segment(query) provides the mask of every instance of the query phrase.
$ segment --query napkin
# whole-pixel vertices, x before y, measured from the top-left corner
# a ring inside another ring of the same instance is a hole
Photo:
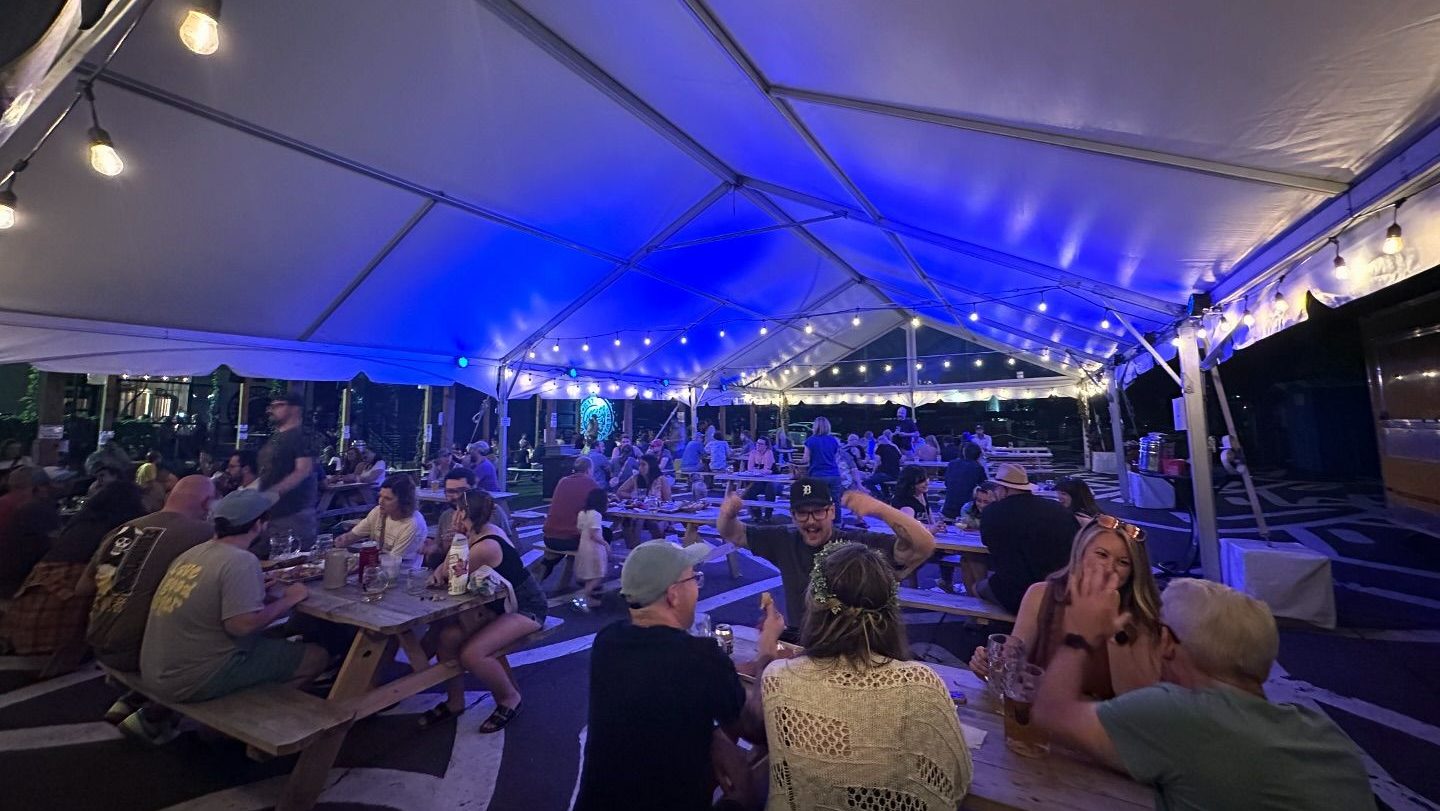
[[[963,737],[968,748],[973,749],[977,749],[982,746],[988,734],[986,731],[970,726],[962,722],[961,724]]]

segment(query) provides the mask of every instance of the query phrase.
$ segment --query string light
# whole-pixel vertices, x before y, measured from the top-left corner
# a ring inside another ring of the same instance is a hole
[[[1038,311],[1043,313],[1048,311],[1048,305],[1044,297],[1043,291],[1040,295],[1040,299],[1037,308]]]
[[[557,354],[560,350],[560,345],[558,341],[559,340],[552,342],[551,351]]]
[[[1402,198],[1394,204],[1392,212],[1392,225],[1387,228],[1386,235],[1382,247],[1383,254],[1391,255],[1398,254],[1404,249],[1404,243],[1402,229],[1398,222],[1398,211],[1401,205],[1405,202],[1407,198]]]
[[[814,330],[813,324],[807,323],[804,328],[804,331],[806,335],[813,334]]]
[[[1102,318],[1099,325],[1101,329],[1105,330],[1109,330],[1111,327],[1111,323],[1109,319],[1108,320],[1108,314]]]
[[[1170,340],[1170,344],[1175,347],[1181,346],[1181,338],[1177,335]]]
[[[1350,272],[1346,261],[1341,254],[1339,241],[1337,237],[1329,237],[1328,242],[1334,245],[1335,251],[1335,255],[1333,260],[1334,274],[1336,278],[1344,280],[1350,278]]]
[[[0,229],[10,229],[16,224],[16,217],[17,197],[13,191],[8,187],[0,191]]]
[[[718,330],[718,337],[723,338],[726,336],[726,331],[722,328]]]
[[[88,132],[89,146],[89,159],[92,169],[101,174],[110,177],[118,176],[124,170],[124,163],[115,148],[110,134],[100,126],[91,82],[87,82],[83,85],[85,97],[89,104],[92,118],[92,126]]]
[[[924,362],[917,361],[915,364],[915,368],[918,372],[918,370],[923,370],[924,366]]]
[[[582,352],[590,352],[590,346],[587,341],[581,345]]]
[[[857,309],[851,320],[852,327],[856,327],[858,328],[861,324],[861,318]]]
[[[867,365],[862,363],[858,367],[858,371],[863,374],[867,372]]]
[[[891,364],[888,363],[883,366],[885,372],[891,372],[893,368]]]
[[[1013,357],[1009,357],[1007,360],[1007,365],[1012,367],[1016,365],[1016,359]]]
[[[832,375],[838,375],[840,372],[840,368],[837,366],[833,367],[832,367],[831,371]]]
[[[1233,325],[1233,321],[1229,313],[1230,312],[1223,312],[1220,317],[1219,323],[1221,330],[1229,330]]]
[[[943,368],[947,369],[951,368],[952,363],[948,358],[942,364]]]
[[[643,339],[643,344],[646,346],[650,346],[652,343],[652,338],[648,332]]]
[[[984,363],[982,358],[975,358],[974,365],[978,368],[983,367]]]
[[[915,316],[910,319],[910,325],[915,328],[921,327],[921,319],[917,316]]]
[[[1041,355],[1042,359],[1049,361],[1051,357],[1051,352],[1049,348],[1044,348],[1046,349],[1042,349]]]
[[[532,360],[536,358],[536,353],[533,348],[527,352],[527,358]]]
[[[208,0],[208,2],[198,2],[188,12],[178,30],[181,41],[187,49],[199,55],[210,55],[218,51],[219,41],[218,19],[220,15],[221,0]]]
[[[968,317],[971,322],[978,322],[979,320],[978,308],[972,304],[972,310]]]
[[[618,347],[621,346],[621,339],[618,334],[614,337],[613,342],[614,346]]]
[[[469,358],[462,356],[456,357],[456,363],[459,368],[464,368],[468,367],[469,363]]]
[[[680,336],[679,341],[682,345],[688,344],[688,335],[682,332]]]
[[[1289,304],[1281,291],[1277,289],[1272,303],[1272,307],[1277,315],[1284,315],[1289,310]]]
[[[768,334],[768,326],[762,324],[759,329],[759,333],[762,337]]]
[[[1248,298],[1242,307],[1241,323],[1247,327],[1252,327],[1255,323],[1255,318],[1248,308]]]

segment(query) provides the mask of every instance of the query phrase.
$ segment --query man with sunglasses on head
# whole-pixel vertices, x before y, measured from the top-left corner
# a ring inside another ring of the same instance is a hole
[[[1130,620],[1119,609],[1118,577],[1114,571],[1086,571],[1071,594],[1063,622],[1064,642],[1051,659],[1033,707],[1033,720],[1056,739],[1154,788],[1158,810],[1221,809],[1355,811],[1376,808],[1369,778],[1357,747],[1326,714],[1308,706],[1270,701],[1263,690],[1279,650],[1276,621],[1265,603],[1223,585],[1198,579],[1176,579],[1164,592],[1160,615],[1161,682],[1099,703],[1082,698],[1082,679],[1088,663]]]
[[[842,505],[860,518],[875,517],[887,524],[893,534],[837,528],[835,510],[829,486],[820,479],[802,478],[792,483],[789,491],[793,526],[748,525],[737,518],[744,503],[737,493],[728,494],[720,509],[717,528],[723,538],[738,547],[745,547],[774,564],[782,575],[786,616],[800,618],[816,552],[832,541],[856,542],[880,550],[891,563],[898,579],[908,575],[930,558],[936,544],[933,535],[919,521],[859,490],[845,491]],[[789,628],[786,638],[794,638],[797,629]]]

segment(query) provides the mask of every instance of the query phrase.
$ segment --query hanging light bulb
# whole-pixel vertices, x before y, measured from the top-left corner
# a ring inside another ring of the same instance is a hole
[[[1334,274],[1336,278],[1344,280],[1350,278],[1350,272],[1346,261],[1340,252],[1340,245],[1337,237],[1331,237],[1328,241],[1335,246],[1335,255],[1333,260]]]
[[[621,339],[617,334],[613,340],[613,344],[617,347],[621,346]]]
[[[1046,349],[1042,349],[1041,356],[1043,360],[1049,360],[1051,356],[1051,352],[1049,348],[1044,348]]]
[[[859,327],[861,324],[861,318],[857,309],[851,320],[852,327]]]
[[[1220,317],[1219,324],[1221,330],[1229,330],[1233,325],[1233,320],[1231,316],[1228,312],[1223,312]]]
[[[110,135],[100,124],[94,98],[92,80],[82,84],[82,91],[89,105],[92,118],[92,125],[87,134],[89,142],[89,159],[92,169],[103,175],[112,177],[121,173],[124,168],[124,163],[115,149]]]
[[[833,367],[832,367],[831,371],[832,375],[838,375],[840,372],[840,368],[837,366]]]
[[[968,317],[971,322],[978,322],[979,319],[978,310],[975,305],[972,305],[972,310]]]
[[[982,358],[975,358],[974,365],[978,368],[983,367],[984,363]]]
[[[649,333],[647,333],[643,339],[643,344],[646,346],[650,346],[652,343],[652,339]]]
[[[556,341],[552,342],[551,351],[558,353],[560,350],[560,345],[557,339]]]
[[[582,352],[590,352],[590,346],[587,341],[581,345]]]
[[[759,335],[763,336],[768,334],[768,326],[762,324],[759,330]]]
[[[1102,318],[1099,325],[1101,329],[1107,330],[1111,328],[1111,323],[1107,316]]]
[[[1282,293],[1277,288],[1273,301],[1272,306],[1277,315],[1284,315],[1289,310],[1289,304]]]
[[[915,364],[915,368],[918,372],[918,370],[923,370],[924,366],[924,362],[917,361]]]
[[[947,369],[951,368],[952,363],[948,358],[942,364],[943,368]]]
[[[682,333],[680,337],[679,342],[683,345],[688,344],[688,336],[686,333]]]
[[[1398,222],[1398,210],[1405,201],[1404,197],[1395,203],[1392,212],[1392,225],[1387,228],[1385,239],[1382,246],[1383,253],[1390,255],[1397,254],[1403,250],[1404,244],[1402,229]]]
[[[190,9],[179,28],[180,39],[186,48],[199,55],[211,55],[217,51],[219,43],[218,19],[220,15],[220,0],[211,0],[207,2],[200,2]]]
[[[782,377],[788,377],[791,373],[789,369],[785,369],[781,370]]]
[[[1248,303],[1244,305],[1242,312],[1241,323],[1247,327],[1252,327],[1255,323],[1255,317],[1248,309]]]
[[[0,191],[0,230],[12,228],[16,223],[17,196],[9,187]]]
[[[718,330],[718,337],[723,338],[726,336],[726,331],[722,328]]]
[[[863,374],[867,372],[867,364],[860,364],[858,367],[858,371]]]
[[[804,331],[806,335],[813,334],[814,330],[813,324],[807,323],[804,328]]]
[[[1007,365],[1012,367],[1016,365],[1016,359],[1013,357],[1009,357],[1007,360]]]
[[[1040,295],[1040,299],[1037,308],[1038,311],[1043,313],[1048,311],[1048,305],[1044,297],[1043,291]]]
[[[888,363],[883,366],[885,372],[890,372],[893,368],[891,364]]]
[[[532,360],[536,358],[536,352],[532,349],[527,352],[527,358]]]
[[[921,326],[921,319],[917,316],[913,316],[910,320],[910,324],[912,327],[917,328]]]
[[[1177,335],[1170,340],[1170,344],[1175,347],[1181,346],[1181,338]]]

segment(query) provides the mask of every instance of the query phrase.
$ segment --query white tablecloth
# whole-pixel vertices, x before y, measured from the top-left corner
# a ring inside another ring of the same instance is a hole
[[[1174,486],[1166,479],[1136,474],[1132,472],[1127,478],[1130,490],[1131,502],[1135,507],[1154,509],[1174,509],[1176,505]]]
[[[1324,628],[1334,628],[1336,624],[1334,589],[1329,558],[1300,544],[1287,542],[1273,543],[1257,540],[1221,538],[1222,567],[1227,585],[1266,602],[1275,616],[1305,621]]]

